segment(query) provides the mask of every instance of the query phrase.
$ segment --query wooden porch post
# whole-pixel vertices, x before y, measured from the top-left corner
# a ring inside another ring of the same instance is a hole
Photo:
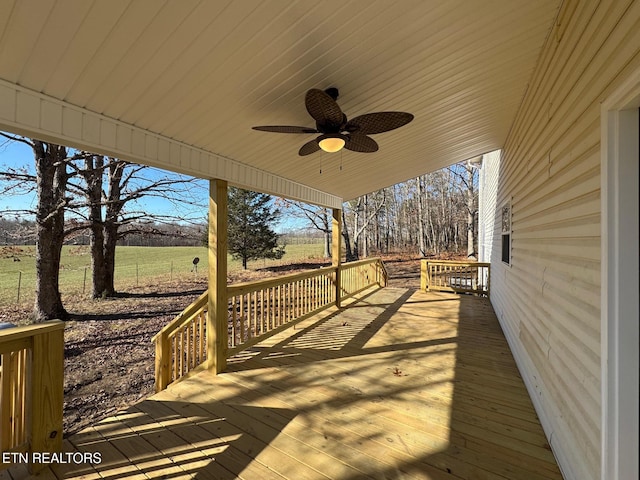
[[[342,226],[342,210],[334,208],[332,212],[332,266],[337,267],[335,275],[335,293],[336,305],[339,309],[341,306],[341,248]]]
[[[215,374],[225,371],[228,346],[227,284],[227,182],[222,180],[210,180],[208,255],[209,272],[208,279],[208,287],[209,291],[208,302],[207,329],[207,347],[208,369]]]
[[[31,395],[31,407],[27,414],[28,421],[30,425],[30,452],[61,452],[63,441],[63,407],[64,393],[63,389],[64,367],[64,323],[57,321],[47,322],[51,328],[33,336],[32,352]],[[31,461],[29,467],[30,473],[36,473],[44,469],[45,464]]]

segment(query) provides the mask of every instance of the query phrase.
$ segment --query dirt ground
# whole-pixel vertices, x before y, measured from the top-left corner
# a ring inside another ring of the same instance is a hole
[[[186,283],[159,283],[152,286],[131,288],[117,297],[103,300],[92,300],[85,298],[64,298],[65,308],[74,315],[65,328],[64,430],[66,437],[153,393],[154,383],[154,348],[151,339],[157,332],[205,290],[207,281],[203,278]],[[390,278],[390,285],[411,288],[419,288],[419,260],[395,256],[384,259]],[[263,270],[233,273],[229,275],[229,283],[247,281],[319,267],[323,263],[316,261]],[[0,313],[0,321],[14,322],[28,317],[30,313],[26,307],[5,309]]]

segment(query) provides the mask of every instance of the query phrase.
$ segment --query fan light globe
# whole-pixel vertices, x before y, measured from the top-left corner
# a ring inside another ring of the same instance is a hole
[[[343,138],[339,136],[332,136],[321,139],[318,143],[321,149],[326,152],[332,153],[340,151],[344,146],[346,142]]]

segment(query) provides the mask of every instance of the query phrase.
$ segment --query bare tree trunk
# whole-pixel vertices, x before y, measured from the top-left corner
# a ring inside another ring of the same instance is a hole
[[[109,297],[116,295],[115,284],[115,255],[118,238],[117,226],[113,223],[106,222],[104,232],[104,284],[103,295]]]
[[[470,165],[465,166],[467,176],[466,187],[467,227],[467,256],[470,257],[477,258],[476,247],[475,249],[476,240],[475,216],[476,218],[474,178],[475,168]]]
[[[342,220],[343,224],[342,233],[345,245],[346,260],[347,262],[352,261],[358,259],[354,255],[353,249],[351,243],[349,232],[349,230],[346,219],[345,211],[343,208],[342,213]]]
[[[369,258],[369,251],[368,226],[370,222],[366,220],[369,219],[368,202],[368,195],[363,195],[363,217],[365,221],[362,228],[362,253],[363,251],[362,258]]]
[[[385,249],[385,253],[389,253],[391,233],[391,222],[390,218],[391,212],[391,207],[387,202],[385,205],[385,226],[384,231],[385,245],[384,243]]]
[[[359,197],[355,208],[353,241],[354,243],[354,251],[356,251],[361,237],[365,239],[363,242],[363,253],[368,252],[368,249],[366,241],[366,230],[368,225],[375,219],[377,219],[378,214],[384,206],[386,202],[386,196],[383,191],[382,197],[377,204],[370,208],[367,196]],[[359,215],[360,210],[363,210],[363,215]],[[362,222],[359,221],[360,216],[362,216]]]
[[[324,258],[328,258],[330,257],[331,247],[331,237],[330,233],[327,232],[323,232],[324,240],[324,255],[323,253]]]
[[[85,169],[81,171],[87,187],[85,193],[87,200],[89,210],[90,240],[90,245],[92,265],[92,298],[99,298],[106,293],[107,287],[105,281],[107,277],[104,255],[105,237],[103,227],[104,224],[102,216],[102,192],[104,157],[97,155],[90,155],[85,158]]]
[[[324,243],[324,258],[331,258],[331,241],[330,220],[330,216],[329,209],[325,208],[324,207],[322,215],[322,219],[324,230],[323,229]]]
[[[66,319],[68,315],[62,303],[59,288],[59,277],[61,252],[64,240],[64,214],[66,202],[66,186],[69,176],[67,172],[66,153],[65,147],[33,140],[37,178],[36,244],[36,298],[34,308],[34,320],[39,321],[44,321],[52,319]]]
[[[125,202],[122,199],[122,179],[126,162],[110,158],[108,159],[108,187],[106,212],[104,226],[104,246],[105,280],[104,291],[106,296],[113,296],[116,294],[115,285],[115,267],[116,247],[118,239],[118,230],[119,226],[118,219]]]
[[[424,258],[426,255],[425,234],[424,229],[424,220],[423,205],[422,207],[424,193],[422,187],[422,182],[420,177],[416,177],[417,197],[417,202],[418,220],[417,218],[418,226],[418,234],[419,255]]]

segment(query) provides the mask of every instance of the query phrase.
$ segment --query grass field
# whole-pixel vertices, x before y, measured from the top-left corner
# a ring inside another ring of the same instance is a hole
[[[182,278],[205,277],[208,266],[206,247],[124,247],[117,247],[116,256],[115,286],[117,290],[125,290],[129,287],[139,285],[147,285],[159,280],[178,280]],[[14,247],[0,247],[0,306],[21,304],[27,302],[33,302],[35,286],[35,246]],[[91,259],[88,246],[63,246],[60,274],[60,290],[63,295],[88,295],[91,291]],[[286,245],[286,255],[280,260],[264,260],[250,261],[248,265],[249,269],[257,269],[277,265],[281,265],[322,256],[324,246],[320,243]],[[241,262],[228,257],[228,271],[242,270]],[[199,260],[196,273],[193,269],[193,261],[197,256]]]

